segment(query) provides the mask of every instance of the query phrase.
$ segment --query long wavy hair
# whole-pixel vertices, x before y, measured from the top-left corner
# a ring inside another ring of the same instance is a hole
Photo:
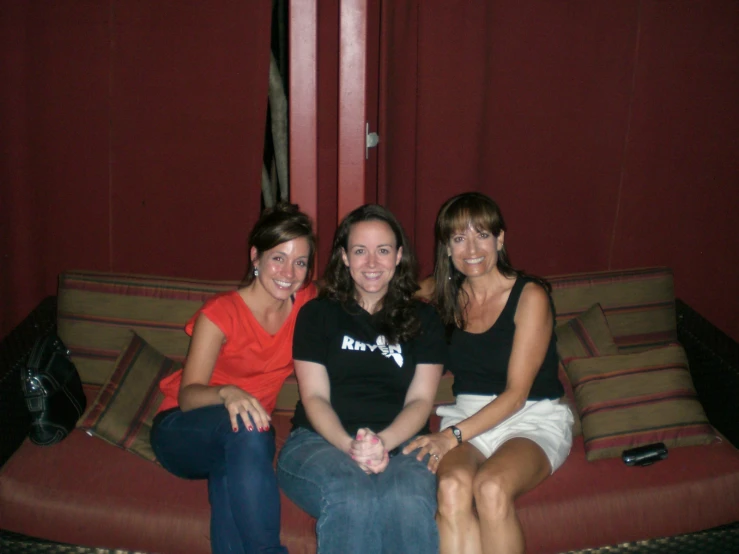
[[[413,250],[399,222],[389,210],[377,204],[366,204],[354,210],[345,217],[339,225],[334,236],[331,255],[324,276],[324,285],[319,295],[340,302],[347,311],[356,311],[359,297],[348,267],[344,264],[342,253],[348,253],[348,239],[353,226],[361,222],[378,221],[386,223],[395,235],[397,249],[402,247],[401,258],[389,283],[387,292],[382,301],[381,310],[373,314],[374,322],[379,332],[384,335],[390,344],[404,342],[419,334],[420,324],[414,306],[414,294],[419,288],[417,277],[417,264]]]
[[[303,286],[311,282],[314,269],[314,255],[316,248],[316,240],[313,230],[312,222],[309,216],[299,210],[298,205],[286,203],[279,203],[272,207],[265,209],[249,234],[248,243],[248,264],[246,273],[240,286],[248,286],[255,281],[254,266],[250,253],[252,247],[256,248],[258,258],[267,251],[283,243],[302,237],[306,238],[309,248],[306,277]]]
[[[455,326],[466,329],[465,311],[470,299],[462,286],[467,277],[455,268],[448,253],[449,244],[452,236],[465,230],[470,226],[478,232],[488,232],[497,238],[501,232],[506,230],[506,225],[501,211],[496,202],[486,195],[476,192],[466,192],[453,197],[444,203],[438,213],[435,226],[436,246],[436,257],[434,271],[435,285],[434,300],[448,332]],[[506,277],[529,277],[551,292],[551,286],[543,279],[526,273],[513,267],[504,243],[498,253],[496,268]]]

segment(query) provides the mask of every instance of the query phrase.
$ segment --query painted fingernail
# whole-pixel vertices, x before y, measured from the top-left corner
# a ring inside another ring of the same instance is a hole
[[[250,431],[254,430],[252,429],[254,428],[250,425],[246,427],[248,428],[247,429]]]
[[[374,443],[378,443],[379,441],[378,437],[374,436],[373,435],[371,442]]]
[[[236,432],[238,431],[238,427],[233,427],[233,431]]]

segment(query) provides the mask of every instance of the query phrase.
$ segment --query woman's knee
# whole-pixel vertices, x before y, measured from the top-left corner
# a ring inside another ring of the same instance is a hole
[[[462,511],[469,511],[472,507],[472,476],[462,471],[450,471],[438,476],[437,502],[439,506],[439,512],[442,516],[449,515]]]
[[[482,476],[477,476],[473,483],[473,492],[475,504],[477,511],[481,518],[490,521],[502,520],[509,516],[514,507],[514,498],[506,486],[505,481],[500,475],[488,475]]]

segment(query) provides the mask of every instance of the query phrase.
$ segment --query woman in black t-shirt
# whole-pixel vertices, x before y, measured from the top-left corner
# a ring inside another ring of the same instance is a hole
[[[497,205],[487,196],[477,193],[464,193],[449,200],[442,206],[436,221],[437,255],[434,278],[434,299],[448,330],[449,350],[446,366],[454,375],[455,405],[440,407],[436,413],[442,417],[441,432],[418,438],[405,447],[406,453],[418,448],[418,458],[430,454],[429,465],[438,477],[438,522],[441,553],[478,552],[524,553],[524,538],[513,503],[516,497],[539,484],[563,463],[571,448],[573,416],[567,406],[558,402],[564,391],[557,378],[557,360],[553,307],[547,283],[511,268],[504,245],[505,225]]]
[[[418,289],[413,254],[399,223],[391,213],[379,205],[365,205],[348,214],[337,230],[320,297],[306,304],[297,317],[292,353],[301,397],[293,420],[294,428],[278,458],[278,480],[286,495],[317,520],[318,554],[431,553],[438,552],[438,534],[435,522],[437,481],[425,462],[412,455],[394,455],[420,431],[425,431],[442,370],[445,347],[442,322],[432,307],[412,298]]]

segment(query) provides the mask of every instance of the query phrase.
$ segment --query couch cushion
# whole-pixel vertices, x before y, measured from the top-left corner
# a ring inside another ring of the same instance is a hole
[[[87,434],[76,428],[65,440],[51,447],[39,447],[26,440],[0,471],[0,521],[5,530],[76,545],[167,554],[210,554],[209,523],[210,511],[205,480],[189,481],[175,477],[159,466]],[[282,513],[281,537],[284,544],[289,545],[291,554],[315,554],[314,520],[294,506],[288,506]],[[279,438],[277,443],[282,445],[290,427],[289,414],[275,413],[272,420]],[[87,386],[86,391],[90,403],[97,394],[97,387]]]
[[[58,332],[67,347],[84,383],[102,385],[109,379],[118,355],[129,340],[129,330],[133,329],[150,344],[166,356],[180,362],[184,360],[190,339],[184,332],[184,324],[211,295],[236,288],[238,281],[210,281],[84,271],[69,271],[59,277],[58,300]]]
[[[195,554],[210,554],[209,529],[209,508],[206,483],[202,481],[186,481],[175,477],[159,466],[87,434],[82,429],[76,429],[65,439],[52,447],[39,447],[26,440],[0,471],[0,520],[3,528],[10,531],[76,545],[159,553],[184,552]],[[93,402],[99,391],[99,387],[85,386],[88,403]]]
[[[674,535],[707,529],[739,520],[739,451],[727,442],[672,449],[667,459],[646,467],[628,467],[620,459],[612,458],[589,462],[585,458],[582,436],[574,440],[570,455],[561,468],[537,487],[516,500],[517,513],[523,528],[529,553],[550,554]]]
[[[630,270],[585,273],[547,277],[553,288],[552,295],[555,305],[558,325],[586,311],[595,303],[601,304],[614,340],[622,353],[635,352],[671,343],[676,341],[676,318],[672,270],[668,268],[647,268]]]
[[[76,430],[67,439],[51,447],[37,447],[27,440],[0,472],[0,521],[7,530],[74,544],[172,554],[209,554],[209,509],[205,482],[179,480],[160,467]],[[586,547],[665,536],[714,527],[739,519],[739,452],[727,442],[672,450],[668,459],[648,467],[628,467],[616,459],[586,462],[582,438],[577,438],[564,465],[538,487],[518,499],[516,505],[530,552],[552,554]],[[281,538],[292,554],[315,554],[314,520],[283,497]],[[274,412],[273,421],[281,447],[290,427],[289,414]],[[577,532],[573,532],[573,522],[577,522]],[[50,466],[60,471],[47,471]]]
[[[166,357],[151,346],[135,332],[129,332],[129,341],[118,357],[112,375],[78,424],[84,430],[89,434],[100,438],[151,461],[156,459],[149,441],[150,432],[153,419],[163,399],[163,395],[159,389],[158,383],[163,377],[180,368],[181,364]]]
[[[624,449],[661,441],[670,447],[712,443],[718,437],[710,425],[697,396],[688,368],[688,360],[681,345],[672,345],[638,353],[575,359],[565,367],[573,387],[578,410],[580,415],[588,460],[620,456]]]

